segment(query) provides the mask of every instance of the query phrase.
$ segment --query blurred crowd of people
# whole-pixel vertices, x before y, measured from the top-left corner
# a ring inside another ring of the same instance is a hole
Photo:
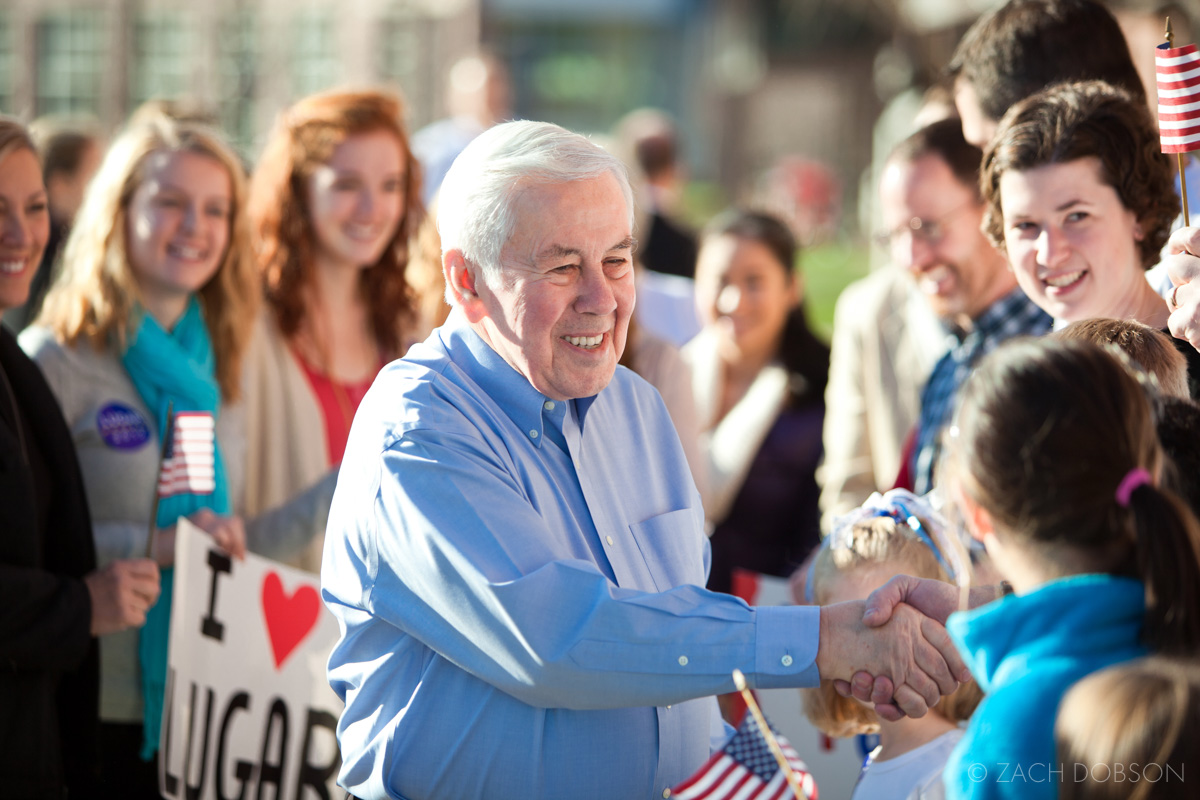
[[[1080,682],[1067,696],[1057,727],[1062,759],[1184,763],[1195,751],[1199,571],[1194,460],[1200,453],[1200,353],[1168,328],[1187,334],[1189,255],[1200,252],[1200,233],[1180,226],[1174,164],[1160,153],[1156,123],[1121,30],[1106,7],[1089,0],[1012,0],[971,27],[919,120],[882,163],[879,196],[888,266],[845,289],[837,304],[831,348],[806,319],[796,216],[767,206],[726,209],[696,233],[678,219],[685,173],[676,126],[661,111],[637,110],[615,125],[609,146],[627,162],[637,196],[637,311],[621,362],[658,389],[674,422],[704,507],[712,556],[708,588],[737,594],[740,574],[791,576],[798,603],[864,597],[898,573],[962,583],[967,572],[1010,582],[1024,601],[952,628],[978,677],[924,720],[888,720],[823,686],[805,699],[812,718],[834,735],[882,732],[854,797],[1025,796],[976,779],[970,765],[1054,760],[1055,709],[1075,681],[1106,666],[1151,657]],[[236,557],[250,550],[318,573],[330,503],[355,412],[379,371],[447,320],[436,189],[455,157],[478,134],[512,114],[503,63],[480,55],[451,71],[452,117],[408,135],[402,98],[385,90],[336,90],[303,98],[283,111],[250,170],[204,112],[171,100],[149,104],[113,136],[70,121],[0,122],[0,314],[0,493],[5,532],[0,543],[0,796],[155,797],[176,520],[185,516]],[[217,427],[214,493],[166,498],[150,516],[170,406],[213,414]],[[837,204],[834,182],[813,164],[783,164],[774,183],[798,182]],[[1063,797],[1119,796],[1077,780]],[[1047,659],[1036,679],[1013,663]],[[831,226],[828,202],[805,229]],[[1140,797],[1180,797],[1147,782]]]

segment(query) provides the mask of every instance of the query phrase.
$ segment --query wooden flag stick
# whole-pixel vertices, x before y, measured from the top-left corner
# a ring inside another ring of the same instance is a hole
[[[804,791],[796,774],[791,765],[787,760],[770,728],[767,724],[753,695],[748,689],[744,675],[739,669],[733,669],[732,676],[736,687],[741,694],[748,708],[753,715],[772,753],[784,774],[797,800],[807,800],[808,796]]]
[[[161,433],[162,439],[159,462],[148,528],[148,537],[145,558],[154,559],[155,544],[157,528],[157,516],[160,498],[159,489],[162,477],[165,460],[173,438],[174,426],[173,401],[168,401],[165,430]]]
[[[1188,199],[1187,193],[1184,160],[1184,153],[1176,153],[1177,157],[1177,164],[1181,187],[1182,207],[1184,226],[1186,227],[1190,226]]]

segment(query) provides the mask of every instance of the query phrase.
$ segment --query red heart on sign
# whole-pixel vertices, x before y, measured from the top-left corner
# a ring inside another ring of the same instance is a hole
[[[262,604],[277,670],[296,647],[311,631],[317,623],[320,610],[320,602],[316,589],[307,585],[300,586],[290,597],[285,593],[278,573],[271,572],[265,577],[262,588]]]

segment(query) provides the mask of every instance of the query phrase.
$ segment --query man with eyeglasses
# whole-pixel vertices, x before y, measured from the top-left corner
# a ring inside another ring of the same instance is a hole
[[[900,481],[920,494],[930,491],[940,450],[940,435],[950,416],[957,390],[978,361],[1003,341],[1018,335],[1040,335],[1050,330],[1052,320],[1026,297],[1018,286],[1004,256],[993,248],[981,230],[985,206],[979,193],[980,150],[964,140],[960,120],[953,118],[933,123],[901,142],[888,158],[881,180],[881,208],[885,230],[881,237],[895,264],[907,270],[936,313],[944,320],[955,338],[949,349],[935,365],[922,393],[915,442]]]

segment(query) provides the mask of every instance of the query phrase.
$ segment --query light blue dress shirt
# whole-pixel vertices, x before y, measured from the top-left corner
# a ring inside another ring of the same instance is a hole
[[[731,670],[742,669],[752,686],[771,688],[817,685],[818,608],[751,608],[737,598],[704,590],[708,556],[700,500],[666,409],[654,388],[623,367],[596,397],[564,402],[550,401],[496,354],[455,311],[446,325],[380,374],[355,417],[331,510],[322,569],[323,599],[339,620],[342,636],[329,661],[329,682],[347,704],[337,730],[344,761],[338,782],[360,798],[659,798],[698,769],[726,732],[712,695],[733,690]]]

